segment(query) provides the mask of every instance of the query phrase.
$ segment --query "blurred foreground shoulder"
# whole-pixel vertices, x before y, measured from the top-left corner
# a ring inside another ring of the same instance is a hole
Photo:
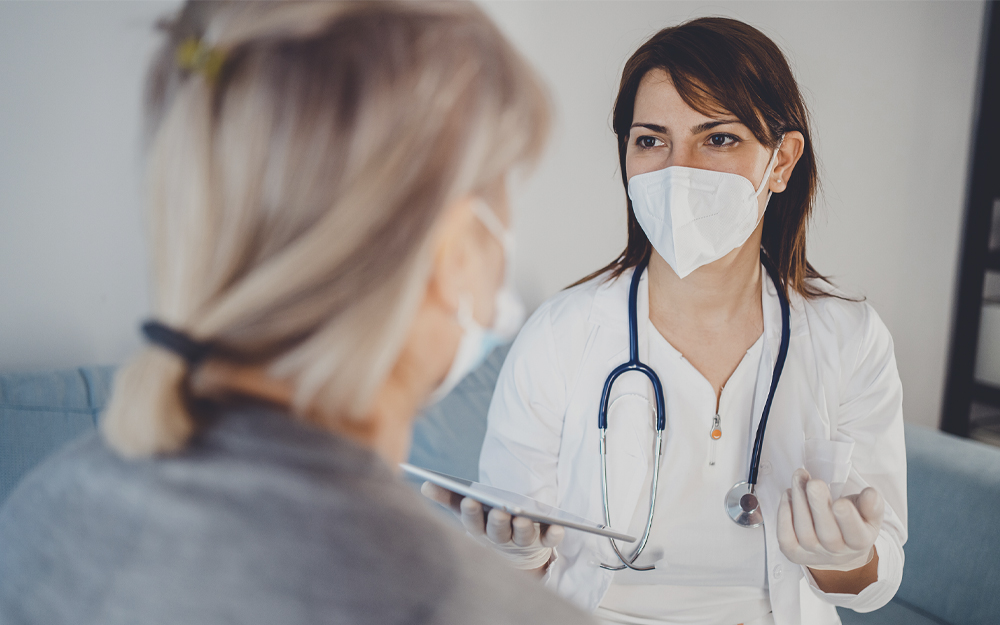
[[[419,623],[447,625],[477,622],[476,612],[489,616],[482,622],[518,624],[579,622],[569,607],[534,580],[510,568],[447,525],[431,512],[427,503],[370,451],[277,414],[251,412],[226,416],[177,456],[135,461],[118,458],[95,433],[74,442],[28,476],[0,512],[0,622],[11,625],[93,625],[239,622],[296,625],[345,622],[360,625]]]

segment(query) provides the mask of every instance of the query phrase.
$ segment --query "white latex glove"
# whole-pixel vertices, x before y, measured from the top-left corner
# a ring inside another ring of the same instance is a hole
[[[811,479],[806,469],[798,469],[793,473],[792,486],[783,496],[777,515],[777,539],[782,553],[793,562],[813,569],[847,571],[859,568],[869,563],[875,555],[874,544],[880,529],[884,512],[884,499],[874,488],[868,487],[858,494],[832,501],[829,486],[823,480]]]
[[[540,569],[550,561],[553,548],[563,540],[565,532],[563,527],[556,525],[540,524],[525,517],[515,517],[499,509],[491,509],[484,515],[484,505],[470,498],[465,498],[430,482],[424,482],[421,487],[422,494],[448,508],[459,517],[464,527],[474,538],[495,548],[517,568],[528,570]]]

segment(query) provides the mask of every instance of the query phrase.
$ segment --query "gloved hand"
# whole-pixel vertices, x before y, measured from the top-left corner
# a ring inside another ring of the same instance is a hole
[[[868,487],[858,494],[832,501],[829,486],[823,480],[811,479],[806,469],[798,469],[793,474],[792,487],[783,495],[777,517],[777,539],[782,553],[793,562],[813,569],[847,571],[859,568],[869,563],[875,555],[874,544],[880,529],[884,512],[884,499],[874,488]]]
[[[528,570],[540,569],[549,562],[553,548],[563,540],[565,531],[561,526],[536,523],[527,517],[515,517],[499,509],[491,509],[485,516],[483,504],[470,498],[466,498],[429,482],[424,482],[421,488],[422,494],[452,510],[460,519],[466,530],[476,539],[493,547],[517,568]]]

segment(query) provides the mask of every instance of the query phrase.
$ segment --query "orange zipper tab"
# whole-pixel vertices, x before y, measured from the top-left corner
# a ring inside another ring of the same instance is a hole
[[[711,436],[712,441],[709,445],[709,466],[714,466],[716,463],[716,456],[718,441],[722,437],[721,422],[721,417],[717,413],[713,418],[713,422]]]

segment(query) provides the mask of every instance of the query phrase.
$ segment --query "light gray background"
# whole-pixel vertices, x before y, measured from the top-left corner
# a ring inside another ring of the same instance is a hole
[[[909,421],[935,426],[939,420],[966,184],[984,8],[982,2],[752,2],[702,3],[624,2],[488,2],[485,7],[549,82],[557,114],[552,140],[536,175],[515,188],[518,286],[531,307],[571,282],[610,261],[624,245],[624,192],[620,183],[610,112],[621,68],[630,52],[658,28],[700,15],[728,15],[752,23],[774,39],[787,54],[811,109],[824,189],[808,244],[810,261],[840,285],[868,297],[893,333],[904,390],[904,414]],[[142,219],[140,111],[143,70],[156,41],[151,24],[176,2],[0,2],[0,372],[120,362],[138,345],[136,326],[148,309],[148,282]]]

